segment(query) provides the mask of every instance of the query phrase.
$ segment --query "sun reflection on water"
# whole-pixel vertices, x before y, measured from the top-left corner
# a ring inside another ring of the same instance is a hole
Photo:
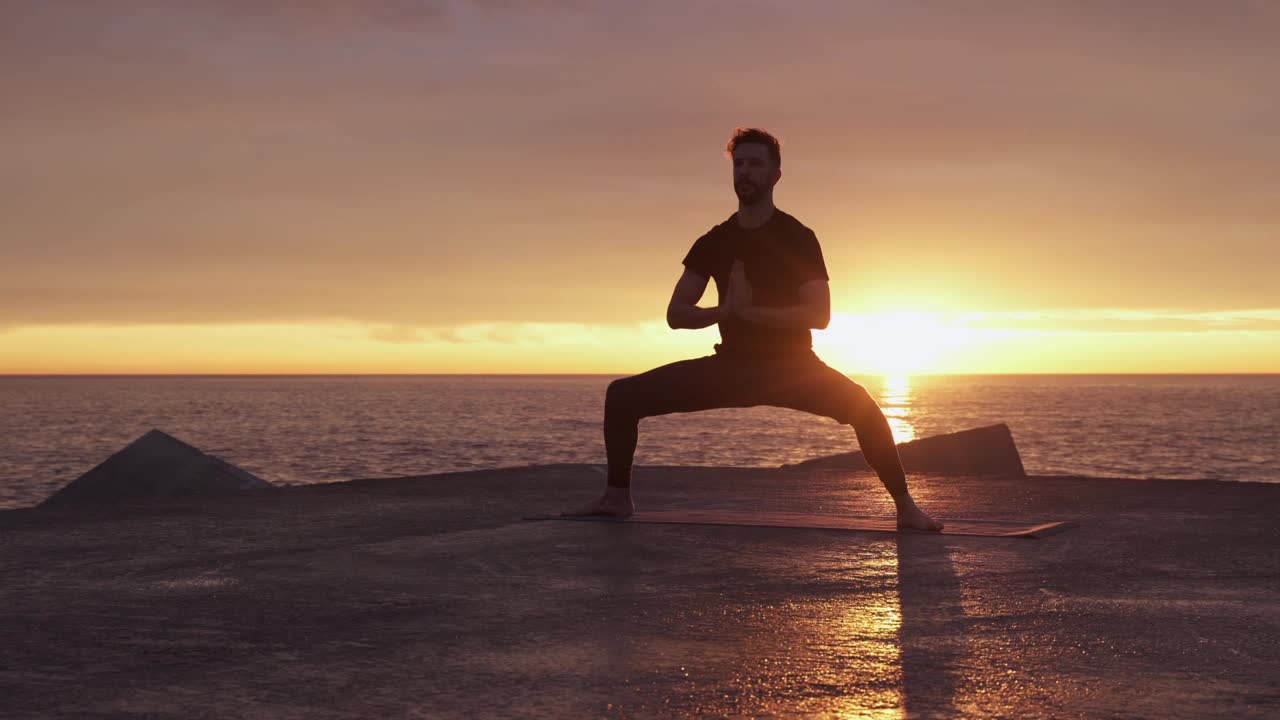
[[[908,419],[911,413],[911,405],[914,400],[910,379],[905,376],[884,376],[882,383],[881,395],[878,402],[891,428],[896,443],[903,443],[916,439],[916,430]]]

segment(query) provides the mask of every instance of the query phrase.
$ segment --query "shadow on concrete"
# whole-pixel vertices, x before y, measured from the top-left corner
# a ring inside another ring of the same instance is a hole
[[[636,546],[635,534],[630,527],[618,527],[619,532],[603,533],[598,536],[600,543],[594,550],[588,566],[591,576],[602,579],[602,598],[631,598],[636,592],[636,575],[643,571],[635,557],[644,549]],[[598,639],[604,667],[619,669],[622,673],[633,672],[637,665],[642,664],[635,636],[629,630],[632,620],[627,608],[623,604],[606,603],[605,614],[612,622],[611,631],[602,633]]]
[[[953,563],[950,545],[939,538],[898,535],[898,588],[902,620],[899,629],[904,706],[907,718],[944,711],[959,712],[955,707],[956,696],[964,676],[958,669],[964,667],[964,637],[966,625],[959,578]]]

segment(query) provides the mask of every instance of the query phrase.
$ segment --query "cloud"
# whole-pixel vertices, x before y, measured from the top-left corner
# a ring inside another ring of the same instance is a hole
[[[450,9],[447,0],[265,0],[117,0],[105,4],[89,0],[7,0],[0,8],[0,18],[8,29],[2,34],[5,39],[26,36],[94,38],[106,43],[126,39],[157,39],[161,30],[176,30],[197,37],[218,38],[228,31],[251,31],[294,35],[318,30],[351,31],[377,30],[400,32],[440,29]],[[103,50],[107,45],[91,42],[83,49],[90,53]]]
[[[930,326],[949,331],[959,329],[1005,333],[1094,333],[1098,334],[1175,333],[1280,333],[1280,312],[1279,308],[1215,313],[1152,312],[1135,310],[1065,311],[1030,311],[1026,312],[926,314],[934,318]],[[639,337],[659,342],[671,339],[675,333],[660,322],[628,323],[547,323],[497,322],[445,326],[386,324],[374,324],[367,327],[367,337],[388,344],[502,345],[531,348],[570,346],[626,347],[635,345]],[[891,316],[842,315],[832,321],[841,327],[867,327],[882,332],[894,324]],[[815,345],[829,344],[824,333],[815,334]]]
[[[637,330],[650,334],[659,324],[616,323],[611,324],[502,322],[446,326],[417,326],[390,324],[377,324],[367,330],[368,337],[381,342],[393,344],[494,344],[518,346],[576,345],[599,345],[609,340],[633,337]]]
[[[537,12],[586,9],[594,3],[588,0],[119,0],[6,0],[0,7],[0,37],[6,44],[5,52],[42,50],[47,54],[71,52],[113,58],[153,58],[160,47],[167,54],[192,41],[227,41],[237,37],[257,35],[297,37],[313,34],[355,34],[369,32],[400,34],[435,33],[447,29],[451,18],[467,5],[489,15],[522,12]]]
[[[431,342],[434,338],[430,332],[422,329],[399,325],[379,325],[368,330],[368,336],[376,341],[392,344],[412,344],[426,342]]]
[[[444,0],[362,0],[356,3],[345,0],[206,0],[192,4],[220,18],[244,26],[279,32],[294,32],[312,29],[358,30],[371,28],[385,31],[408,32],[440,29],[448,13],[448,2]]]
[[[1280,96],[1269,90],[1278,71],[1273,3],[1168,3],[1156,14],[1140,3],[898,2],[773,4],[743,1],[731,13],[707,3],[597,3],[549,0],[431,1],[18,0],[0,4],[0,89],[16,110],[0,118],[8,143],[0,171],[3,262],[0,266],[0,322],[321,322],[332,319],[446,329],[486,322],[639,322],[660,315],[690,241],[729,212],[723,180],[722,133],[739,122],[775,127],[789,144],[783,205],[818,230],[843,302],[894,285],[948,288],[946,304],[995,310],[1044,305],[1242,307],[1273,301],[1274,229],[1280,221],[1274,125]],[[738,90],[764,70],[770,74],[757,93]],[[1133,323],[1097,319],[1099,328]]]
[[[1261,309],[1206,313],[1194,312],[1103,309],[1087,311],[1073,310],[1055,310],[1011,313],[972,313],[959,316],[960,321],[967,327],[995,330],[1050,332],[1117,333],[1280,332],[1280,309]]]

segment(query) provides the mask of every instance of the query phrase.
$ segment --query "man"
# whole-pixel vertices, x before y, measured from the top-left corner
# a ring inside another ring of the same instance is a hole
[[[774,206],[772,190],[781,177],[780,141],[763,130],[738,128],[728,143],[739,210],[698,239],[684,259],[684,271],[675,288],[666,314],[670,328],[700,329],[718,323],[721,339],[713,355],[672,363],[638,375],[613,381],[608,387],[604,412],[604,431],[608,464],[607,486],[603,497],[564,515],[605,515],[626,517],[635,511],[629,485],[641,418],[727,407],[778,406],[830,417],[853,426],[864,456],[895,500],[898,527],[938,531],[943,525],[925,514],[912,500],[888,422],[867,390],[828,366],[813,353],[810,328],[825,329],[830,319],[829,277],[816,235],[797,220]],[[715,278],[719,305],[707,308],[697,307],[710,278]]]

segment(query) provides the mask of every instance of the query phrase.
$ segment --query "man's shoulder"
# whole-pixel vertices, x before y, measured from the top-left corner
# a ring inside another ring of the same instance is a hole
[[[731,223],[735,222],[736,213],[712,227],[702,235],[702,238],[714,239],[723,236],[731,230]]]
[[[800,221],[794,216],[784,211],[779,208],[775,208],[775,212],[779,215],[779,225],[785,229],[790,236],[797,237],[812,237],[816,239],[816,233],[811,229]]]
[[[775,217],[771,218],[770,222],[777,230],[781,230],[785,236],[797,238],[816,238],[816,234],[794,216],[780,209],[775,207],[774,211]],[[704,233],[702,237],[713,239],[731,235],[741,230],[737,223],[737,213],[735,212]]]
[[[724,233],[737,228],[737,212],[735,211],[712,228],[713,231],[719,233]]]

